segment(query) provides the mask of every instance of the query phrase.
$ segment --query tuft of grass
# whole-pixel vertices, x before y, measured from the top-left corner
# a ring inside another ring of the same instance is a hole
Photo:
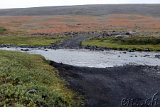
[[[98,38],[88,39],[84,41],[83,41],[82,45],[84,46],[88,45],[91,46],[106,47],[112,49],[127,49],[125,50],[131,49],[135,50],[140,51],[147,49],[151,50],[152,51],[160,51],[160,38],[152,37],[139,37],[135,36],[137,37],[121,38],[116,38],[112,37],[106,38]]]
[[[15,45],[26,45],[41,46],[46,46],[51,45],[51,43],[62,39],[66,38],[66,36],[0,36],[0,44]]]
[[[40,106],[53,107],[76,107],[80,106],[80,101],[81,103],[80,97],[75,93],[65,87],[66,82],[59,77],[57,70],[50,66],[48,61],[45,60],[43,56],[38,55],[34,55],[18,52],[10,51],[6,51],[0,50],[0,106],[17,106],[36,107]]]
[[[0,27],[0,34],[4,34],[8,32],[8,30],[6,28],[2,27]]]

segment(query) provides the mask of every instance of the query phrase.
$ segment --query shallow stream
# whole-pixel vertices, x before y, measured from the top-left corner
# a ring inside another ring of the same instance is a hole
[[[51,60],[60,63],[62,63],[76,66],[89,67],[103,68],[107,67],[122,66],[127,64],[138,65],[142,65],[159,66],[160,64],[160,59],[155,57],[155,55],[160,55],[160,52],[135,52],[117,51],[112,50],[106,51],[93,51],[82,49],[56,49],[58,50],[50,49],[32,49],[26,48],[30,50],[29,51],[25,51],[24,52],[25,48],[0,48],[0,49],[4,50],[8,50],[19,51],[32,54],[39,54],[43,56],[48,60]]]

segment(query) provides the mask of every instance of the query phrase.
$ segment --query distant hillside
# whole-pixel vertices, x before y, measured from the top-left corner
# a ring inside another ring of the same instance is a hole
[[[127,5],[90,5],[72,6],[65,6],[47,7],[40,7],[30,8],[12,9],[1,9],[0,12],[0,16],[32,16],[53,15],[90,15],[95,16],[99,15],[116,14],[137,14],[153,16],[160,16],[160,4],[133,4],[135,5],[127,4],[129,5],[125,4]]]

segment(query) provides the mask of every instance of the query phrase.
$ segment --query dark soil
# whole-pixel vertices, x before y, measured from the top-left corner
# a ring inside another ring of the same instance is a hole
[[[69,87],[73,89],[77,92],[81,94],[85,95],[86,107],[160,107],[160,98],[159,93],[155,96],[153,95],[160,91],[160,67],[138,66],[134,66],[128,65],[120,67],[104,68],[96,68],[78,67],[62,64],[56,63],[51,61],[51,65],[58,69],[61,76],[62,77],[66,79],[70,84]],[[155,100],[151,101],[151,98]],[[147,100],[147,103],[144,102]]]

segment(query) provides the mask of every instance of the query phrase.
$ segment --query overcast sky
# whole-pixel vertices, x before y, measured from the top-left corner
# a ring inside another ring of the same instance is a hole
[[[8,8],[21,8],[32,7],[47,6],[57,6],[72,5],[77,5],[92,4],[121,4],[140,3],[146,4],[147,2],[147,4],[150,3],[160,3],[160,0],[0,0],[0,7],[1,9]]]

